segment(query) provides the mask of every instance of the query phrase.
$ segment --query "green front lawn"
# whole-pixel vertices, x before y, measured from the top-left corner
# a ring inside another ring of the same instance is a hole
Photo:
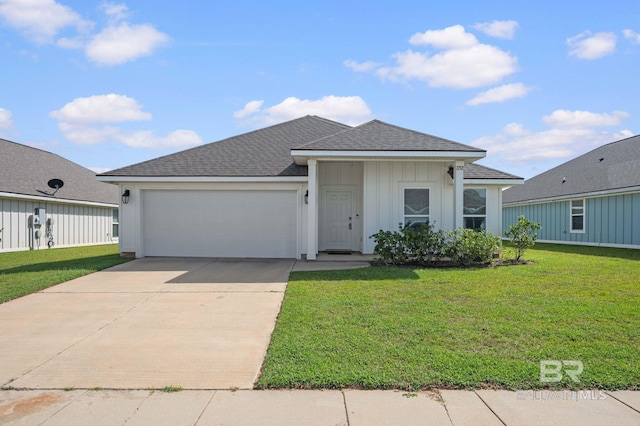
[[[399,388],[404,389],[494,387],[512,389],[555,387],[569,388],[640,389],[640,251],[539,244],[524,256],[536,264],[477,269],[414,269],[376,268],[342,271],[292,273],[257,388]],[[541,383],[539,366],[541,360],[577,360],[585,365],[579,383],[572,382],[566,373],[560,383]]]
[[[119,257],[117,245],[103,245],[72,248],[50,249],[4,253],[0,253],[0,303],[32,293],[62,282],[66,281],[119,264],[130,260]]]

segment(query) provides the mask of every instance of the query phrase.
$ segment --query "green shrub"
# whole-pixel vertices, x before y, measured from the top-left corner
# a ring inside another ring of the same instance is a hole
[[[428,266],[433,266],[441,263],[445,257],[450,259],[452,265],[459,265],[468,266],[474,264],[485,264],[490,263],[494,255],[500,247],[500,239],[492,234],[485,231],[478,232],[468,229],[462,229],[446,232],[440,230],[436,231],[433,222],[416,228],[403,227],[400,223],[399,230],[394,232],[381,230],[370,237],[376,242],[374,252],[378,257],[378,262],[385,265],[400,265],[412,263]]]
[[[488,264],[492,261],[494,254],[499,250],[501,241],[500,238],[485,230],[479,232],[471,229],[458,228],[458,229],[450,231],[446,233],[447,241],[445,252],[446,256],[450,258],[453,264],[467,266],[474,264]]]
[[[445,233],[441,230],[435,231],[435,223],[428,223],[416,228],[405,228],[400,231],[404,233],[404,239],[407,245],[407,249],[411,261],[423,265],[432,265],[440,263],[442,259],[445,246]]]
[[[400,265],[408,263],[408,249],[404,233],[404,229],[400,227],[400,232],[394,232],[381,230],[370,237],[375,241],[376,245],[373,252],[378,255],[378,261],[383,264],[388,265]]]
[[[515,260],[519,261],[527,249],[533,247],[537,238],[537,230],[542,229],[540,223],[536,223],[529,220],[524,215],[519,216],[516,224],[511,224],[509,229],[504,232],[505,236],[510,239],[511,245],[515,252]]]

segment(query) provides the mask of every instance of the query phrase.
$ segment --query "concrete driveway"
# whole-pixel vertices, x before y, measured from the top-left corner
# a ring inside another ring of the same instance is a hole
[[[250,389],[257,378],[277,317],[294,260],[238,260],[187,258],[146,258],[137,260],[55,286],[40,292],[0,305],[0,385],[6,387],[44,389],[85,388],[145,389],[179,386],[185,389]]]

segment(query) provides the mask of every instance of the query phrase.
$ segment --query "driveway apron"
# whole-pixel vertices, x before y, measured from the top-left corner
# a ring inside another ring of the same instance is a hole
[[[64,283],[0,305],[0,385],[13,388],[55,389],[76,388],[141,389],[177,386],[187,389],[250,389],[258,376],[280,308],[287,282],[294,260],[177,258],[144,258]]]

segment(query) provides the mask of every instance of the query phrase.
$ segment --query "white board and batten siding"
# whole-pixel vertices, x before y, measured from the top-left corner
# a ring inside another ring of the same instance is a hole
[[[30,221],[35,209],[40,208],[46,209],[46,216],[53,219],[54,223],[52,228],[55,247],[67,247],[116,243],[119,239],[113,236],[113,212],[117,207],[50,202],[25,198],[10,198],[0,197],[0,228],[4,230],[0,234],[0,252],[30,250],[31,236]],[[45,234],[46,224],[42,224],[40,240],[36,240],[35,249],[47,249],[47,238]]]
[[[131,194],[129,203],[121,207],[120,215],[121,225],[120,251],[137,257],[154,256],[300,258],[307,251],[308,205],[303,202],[308,187],[306,182],[271,183],[255,182],[120,182],[120,190],[129,189]],[[397,230],[399,223],[403,221],[403,188],[430,188],[430,221],[434,221],[439,229],[453,229],[454,186],[447,173],[448,165],[444,162],[412,161],[318,161],[318,190],[319,194],[318,218],[319,250],[343,249],[373,253],[374,243],[369,237],[381,230]],[[496,234],[501,233],[501,188],[497,185],[465,185],[465,188],[486,188],[486,229]],[[350,194],[350,223],[334,224],[327,220],[326,197],[346,193]],[[353,232],[348,244],[336,246],[330,229],[351,224]]]
[[[381,230],[395,231],[403,220],[403,194],[405,188],[429,188],[430,201],[430,221],[435,223],[437,229],[452,229],[454,225],[454,184],[447,173],[448,165],[441,162],[395,161],[368,161],[364,163],[363,192],[364,219],[363,228],[363,253],[372,253],[375,245],[370,236]],[[501,187],[494,185],[465,185],[465,189],[470,188],[486,188],[486,229],[497,235],[501,235]]]

